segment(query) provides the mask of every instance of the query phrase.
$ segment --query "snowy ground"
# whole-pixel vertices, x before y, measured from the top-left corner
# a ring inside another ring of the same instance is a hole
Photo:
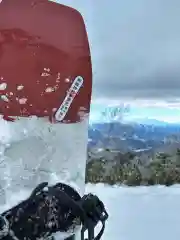
[[[106,226],[105,232],[101,240],[179,240],[180,232],[180,185],[176,185],[171,187],[156,186],[152,187],[122,187],[116,186],[112,187],[101,184],[94,185],[88,184],[86,187],[86,192],[90,192],[98,195],[105,205],[109,214],[109,219]],[[20,192],[17,194],[9,194],[8,198],[10,203],[5,206],[1,206],[0,210],[2,211],[17,203],[20,199],[24,199],[30,195],[26,192]]]
[[[180,186],[176,185],[171,187],[156,186],[152,187],[115,187],[105,186],[101,184],[93,185],[88,184],[86,191],[95,193],[104,201],[110,216],[106,228],[105,233],[102,240],[168,240],[179,240],[180,234]]]
[[[171,187],[156,186],[152,187],[122,187],[118,186],[112,187],[101,184],[94,185],[88,184],[85,191],[97,194],[104,202],[110,216],[102,240],[179,240],[180,232],[180,185],[176,185]],[[84,173],[85,158],[86,152],[86,141],[80,136],[81,141],[77,141],[82,145],[82,162],[80,157],[76,157],[79,147],[75,147],[73,151],[66,147],[74,146],[74,139],[79,139],[79,131],[76,124],[75,130],[72,134],[72,128],[67,129],[65,134],[53,134],[48,130],[48,137],[41,137],[37,147],[23,157],[23,163],[21,167],[32,162],[32,158],[35,162],[39,162],[39,158],[35,154],[39,152],[36,149],[41,147],[41,142],[49,139],[49,134],[57,137],[56,141],[51,142],[52,147],[55,147],[57,154],[52,162],[58,164],[62,167],[62,164],[68,161],[62,161],[62,154],[56,150],[62,151],[58,146],[62,144],[62,149],[66,148],[63,159],[67,159],[67,153],[72,155],[72,161],[70,161],[70,166],[74,166],[71,169],[78,173]],[[18,152],[17,144],[14,143],[12,137],[18,135],[19,138],[22,134],[15,134],[9,130],[18,130],[24,134],[24,128],[15,126],[14,129],[9,128],[4,122],[0,121],[0,138],[1,142],[0,147],[0,163],[2,166],[0,173],[0,178],[9,184],[5,177],[5,171],[8,162],[8,159],[3,158],[5,150],[3,147],[8,143],[14,150],[11,161],[17,163],[19,158],[19,154],[23,153],[23,149],[27,153],[24,144],[24,138]],[[25,193],[20,187],[18,194],[6,190],[6,198],[8,202],[6,206],[0,206],[0,211],[7,209],[21,200],[26,198],[29,194]],[[16,179],[16,175],[21,178],[22,170],[20,175],[17,169],[13,168],[10,175],[12,177],[15,173],[15,177],[12,179],[11,184]],[[34,125],[30,125],[27,129],[26,125],[26,135],[28,128],[30,133],[37,135],[36,131],[31,131]],[[77,179],[83,182],[82,178],[77,175]],[[58,129],[51,129],[53,130],[62,131],[58,126]],[[59,163],[59,159],[58,156],[61,156],[61,162]],[[78,164],[82,166],[79,170]],[[32,146],[28,142],[27,146]],[[38,129],[42,129],[42,125]],[[66,169],[70,169],[67,165]],[[15,154],[18,155],[15,159]],[[45,132],[40,131],[41,134]],[[45,131],[47,128],[45,125]],[[76,158],[77,162],[74,161]],[[60,137],[62,138],[60,142]],[[47,150],[42,147],[42,149]],[[42,153],[41,151],[40,158]]]

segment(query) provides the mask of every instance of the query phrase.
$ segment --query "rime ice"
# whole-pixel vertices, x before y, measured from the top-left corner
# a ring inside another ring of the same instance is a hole
[[[17,91],[18,89],[19,91],[23,89],[25,87],[22,85],[18,85],[17,87]]]
[[[46,93],[49,93],[54,91],[55,89],[52,87],[47,87],[45,90]]]
[[[1,95],[1,99],[6,102],[9,102],[9,100],[7,96],[5,95]]]
[[[19,98],[19,103],[22,104],[26,104],[27,100],[27,98],[21,98],[20,100]]]
[[[1,83],[0,86],[0,90],[5,90],[7,87],[7,83]]]

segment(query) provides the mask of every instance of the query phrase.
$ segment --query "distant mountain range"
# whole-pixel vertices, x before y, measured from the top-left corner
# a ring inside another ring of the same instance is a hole
[[[139,124],[150,125],[161,126],[174,125],[178,126],[179,125],[180,127],[180,123],[173,123],[172,121],[172,123],[165,121],[161,121],[156,119],[146,118],[139,118],[141,119],[136,119],[136,121],[133,121]]]
[[[139,152],[148,150],[149,151],[155,151],[158,149],[162,149],[170,146],[174,144],[178,145],[180,142],[180,124],[162,122],[157,120],[152,119],[148,119],[145,124],[143,123],[122,123],[118,122],[102,123],[94,123],[89,126],[89,141],[88,146],[90,149],[95,148],[105,148],[114,149],[118,150],[122,152],[132,151]]]

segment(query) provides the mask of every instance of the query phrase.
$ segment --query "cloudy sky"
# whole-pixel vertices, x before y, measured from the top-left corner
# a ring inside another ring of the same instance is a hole
[[[74,7],[80,11],[84,17],[86,24],[92,53],[93,71],[94,76],[93,81],[93,102],[108,102],[131,101],[136,98],[138,104],[148,100],[150,104],[154,104],[155,100],[163,104],[165,103],[169,105],[176,104],[176,109],[179,103],[180,95],[180,30],[179,26],[180,20],[180,0],[116,0],[112,1],[106,0],[92,0],[88,1],[80,0],[59,0],[59,2]]]

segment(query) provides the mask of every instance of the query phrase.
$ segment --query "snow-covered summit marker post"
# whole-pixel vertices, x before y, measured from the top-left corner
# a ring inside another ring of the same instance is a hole
[[[10,204],[9,199],[14,199],[14,205],[23,200],[21,192],[27,191],[26,195],[42,182],[47,182],[54,186],[59,182],[64,183],[76,190],[79,195],[84,196],[85,182],[85,172],[87,152],[88,130],[88,125],[92,84],[92,71],[90,50],[86,30],[83,19],[79,12],[72,8],[46,0],[5,0],[0,3],[0,113],[1,117],[0,124],[6,127],[7,136],[0,140],[1,153],[0,158],[0,203]],[[35,198],[44,190],[41,184],[31,196]],[[13,229],[12,218],[17,210],[13,210],[8,217]],[[21,228],[15,228],[15,235],[22,236]],[[62,195],[65,205],[68,201],[66,195]],[[51,196],[53,190],[49,188],[47,195]],[[64,234],[63,239],[69,236],[69,232]],[[67,190],[61,186],[61,192]],[[67,188],[72,195],[73,191]],[[82,200],[87,202],[90,198]],[[35,234],[32,230],[29,234]]]

